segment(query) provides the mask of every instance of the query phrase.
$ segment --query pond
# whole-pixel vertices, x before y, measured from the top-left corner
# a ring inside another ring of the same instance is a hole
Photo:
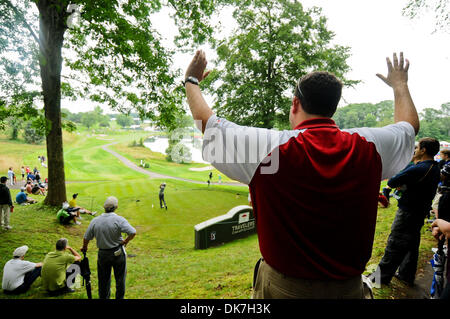
[[[194,139],[184,139],[180,142],[188,147],[192,155],[191,161],[193,162],[209,164],[209,163],[203,160],[202,155],[202,148],[201,150],[202,142],[202,138],[196,138]],[[152,137],[152,141],[147,140],[143,145],[148,148],[152,151],[161,153],[165,155],[167,154],[165,152],[169,145],[169,139],[166,137]]]

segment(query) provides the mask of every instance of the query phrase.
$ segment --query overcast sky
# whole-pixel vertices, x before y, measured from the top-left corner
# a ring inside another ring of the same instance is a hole
[[[425,15],[419,19],[411,20],[402,16],[402,9],[408,0],[380,0],[374,1],[362,0],[302,0],[305,8],[313,5],[324,8],[322,14],[328,18],[328,28],[336,34],[333,43],[350,47],[351,57],[347,60],[352,70],[346,78],[363,81],[353,88],[344,88],[340,107],[350,103],[377,102],[393,98],[392,90],[377,77],[376,73],[386,74],[387,70],[385,58],[395,52],[403,51],[406,58],[410,60],[409,83],[411,94],[419,112],[427,107],[439,108],[442,103],[450,102],[450,82],[447,75],[450,70],[450,34],[442,32],[433,33],[434,29],[432,14]],[[152,18],[152,22],[161,32],[166,39],[166,44],[172,44],[174,32],[165,14],[161,13]],[[73,112],[87,111],[94,109],[94,104],[88,103],[75,103],[65,102],[62,107],[67,107]],[[190,55],[180,54],[175,59],[173,66],[185,69],[190,60]],[[228,31],[232,31],[232,25],[226,21],[229,13],[225,12],[219,17],[225,25],[229,25]],[[202,47],[207,53],[207,58],[213,59],[214,53],[207,47]],[[209,63],[208,67],[215,67]]]

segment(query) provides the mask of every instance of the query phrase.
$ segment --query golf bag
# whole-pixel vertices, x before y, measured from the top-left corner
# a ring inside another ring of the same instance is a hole
[[[83,285],[85,285],[88,298],[88,299],[92,299],[91,284],[90,277],[91,273],[89,265],[89,261],[87,257],[86,256],[86,252],[83,252],[83,258],[80,262],[80,268],[81,272],[80,275],[82,276],[83,280]]]

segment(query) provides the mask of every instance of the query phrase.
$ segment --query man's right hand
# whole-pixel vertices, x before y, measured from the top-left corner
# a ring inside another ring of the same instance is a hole
[[[408,77],[409,62],[406,58],[406,64],[403,56],[403,52],[400,52],[400,60],[398,60],[396,52],[393,55],[393,64],[387,56],[386,60],[387,62],[388,72],[387,77],[380,74],[376,74],[379,78],[385,82],[386,84],[395,89],[397,87],[407,85]]]

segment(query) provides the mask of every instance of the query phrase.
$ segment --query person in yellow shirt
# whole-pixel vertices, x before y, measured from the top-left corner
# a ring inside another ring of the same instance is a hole
[[[82,207],[79,207],[76,202],[76,201],[78,194],[79,193],[75,193],[74,195],[73,193],[72,199],[68,202],[69,206],[69,211],[77,211],[82,214],[85,213],[90,215],[95,216],[96,212],[92,212]]]

